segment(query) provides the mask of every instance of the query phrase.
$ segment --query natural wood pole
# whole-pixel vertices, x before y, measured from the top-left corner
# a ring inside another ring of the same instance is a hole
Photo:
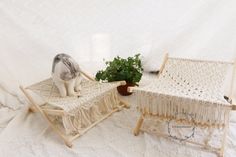
[[[123,104],[125,108],[130,108],[130,105],[126,102],[125,101],[120,99],[121,104]]]
[[[71,142],[78,138],[84,134],[92,128],[94,127],[101,122],[106,119],[110,116],[115,112],[119,111],[119,108],[116,108],[114,109],[99,120],[95,122],[91,125],[82,131],[78,134],[74,136],[70,139]],[[126,105],[121,105],[123,107]]]
[[[236,110],[236,105],[232,105],[232,110]]]
[[[139,132],[144,120],[144,116],[146,115],[143,114],[141,115],[140,116],[137,122],[136,127],[135,127],[133,132],[136,137],[139,133]]]
[[[164,56],[164,59],[159,70],[158,77],[162,72],[168,59],[169,54],[167,52]]]
[[[36,112],[36,111],[32,105],[29,105],[29,109],[27,110],[30,112],[34,112],[32,113]]]
[[[234,94],[233,91],[235,80],[236,66],[236,59],[233,66],[232,76],[230,86],[230,98],[233,99],[234,98],[233,95]]]
[[[189,140],[185,140],[186,143],[194,144],[195,145],[200,146],[201,149],[210,151],[214,153],[215,153],[221,157],[224,157],[224,152],[226,141],[227,134],[229,126],[229,115],[225,114],[225,117],[227,122],[226,124],[221,126],[222,127],[224,127],[224,130],[222,138],[221,146],[220,148],[216,148],[209,145],[208,144],[208,140],[210,139],[207,139],[207,141],[203,143],[201,143]],[[135,127],[133,132],[136,137],[139,134],[140,130],[141,127],[145,118],[145,114],[142,114],[137,122],[136,127]],[[162,133],[158,132],[155,132],[158,136],[166,138],[170,138],[171,137],[167,134]],[[208,128],[213,127],[217,127],[214,125],[208,125],[203,127],[203,126],[199,124],[193,123],[194,124],[201,127],[205,128],[206,127]],[[164,116],[153,115],[149,115],[149,116],[160,117],[160,119],[164,120],[166,119],[162,117]],[[209,135],[211,134],[210,132]]]
[[[80,71],[84,76],[90,80],[95,81],[95,79],[91,76],[85,72],[81,70]]]
[[[72,146],[72,144],[66,136],[55,126],[54,125],[50,118],[48,116],[37,104],[33,99],[21,85],[20,88],[21,90],[31,103],[34,107],[44,118],[48,123],[51,128],[58,134],[61,139],[63,139],[66,145],[71,148]]]
[[[206,145],[206,143],[201,143],[189,140],[185,140],[184,142],[196,145],[200,147],[200,149],[205,150],[207,150],[211,152],[215,153],[221,157],[225,156],[224,155],[224,150],[226,139],[227,131],[229,126],[229,122],[227,120],[228,124],[224,126],[224,132],[222,144],[221,148],[216,148],[209,145]],[[139,119],[133,132],[136,137],[139,133],[141,127],[145,118],[145,115],[141,115],[139,118]],[[158,132],[154,132],[159,136],[165,138],[170,138],[170,135]],[[228,117],[229,119],[229,116]]]
[[[66,115],[64,111],[62,110],[46,109],[42,109],[42,111],[43,111],[49,115],[63,116],[65,116]]]
[[[189,140],[185,140],[184,142],[199,146],[202,150],[207,150],[213,152],[217,154],[219,154],[220,150],[220,148],[216,148],[211,146],[207,146],[206,148],[206,145],[201,143]],[[155,131],[155,134],[160,137],[167,138],[171,138],[170,135]],[[148,132],[150,131],[145,131]]]
[[[226,143],[227,135],[229,127],[229,114],[227,114],[227,116],[225,112],[226,126],[225,124],[223,135],[223,136],[222,142],[221,145],[222,143],[220,153],[220,157],[224,157],[224,152]]]
[[[65,112],[63,110],[51,109],[40,107],[42,110],[43,111],[47,114],[50,115],[64,116],[65,114]],[[30,105],[29,106],[29,112],[37,112],[37,108],[36,110],[35,108],[32,104]]]

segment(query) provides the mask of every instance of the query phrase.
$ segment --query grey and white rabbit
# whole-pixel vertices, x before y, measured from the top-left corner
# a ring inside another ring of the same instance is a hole
[[[60,93],[61,97],[72,96],[79,96],[79,93],[81,89],[81,85],[82,77],[78,63],[70,56],[66,54],[62,53],[57,55],[54,57],[52,68],[52,79],[58,89]]]

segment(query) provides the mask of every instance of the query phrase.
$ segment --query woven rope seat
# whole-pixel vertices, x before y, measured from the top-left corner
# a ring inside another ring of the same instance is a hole
[[[62,98],[57,88],[54,84],[51,78],[34,84],[26,88],[21,87],[22,90],[31,103],[30,108],[33,110],[39,111],[46,119],[54,130],[62,137],[68,147],[72,146],[71,142],[86,132],[94,126],[111,115],[113,113],[119,111],[123,107],[128,107],[125,103],[119,99],[116,87],[122,85],[126,82],[120,81],[108,83],[101,83],[93,80],[83,79],[81,85],[81,90],[79,96],[69,97],[69,96]],[[55,126],[59,124],[63,124],[59,128]]]
[[[223,144],[218,148],[213,147],[208,144],[212,131],[209,131],[209,137],[203,144],[192,140],[184,140],[187,142],[201,146],[201,147],[212,151],[223,156],[226,137],[229,121],[229,115],[231,110],[235,109],[235,105],[228,102],[225,98],[225,93],[226,81],[231,82],[231,87],[235,72],[234,70],[235,64],[230,62],[212,61],[196,60],[177,58],[171,58],[166,54],[164,61],[157,76],[150,79],[148,84],[140,87],[130,87],[129,90],[134,93],[135,103],[138,109],[141,114],[134,130],[134,135],[138,135],[141,127],[145,118],[157,118],[162,121],[169,122],[174,122],[178,124],[202,128],[223,130],[222,138],[217,139]],[[161,137],[171,137],[170,134],[158,133]],[[232,74],[232,80],[230,81],[227,77],[230,71]]]
[[[154,80],[150,85],[143,88],[143,90],[157,92],[162,94],[171,95],[179,97],[183,97],[200,100],[205,101],[210,101],[218,103],[226,103],[222,89],[224,78],[230,65],[229,63],[207,62],[200,62],[188,60],[178,59],[169,59],[166,64],[165,68],[162,72],[158,79]]]
[[[225,62],[219,62],[199,61],[184,59],[173,58],[169,58],[166,63],[164,68],[162,72],[158,78],[152,80],[149,85],[139,88],[135,89],[136,101],[138,105],[139,109],[142,113],[150,113],[154,115],[160,115],[166,118],[178,118],[178,113],[188,113],[193,115],[196,123],[204,124],[208,124],[223,125],[226,119],[224,115],[230,111],[230,105],[224,98],[223,89],[224,79],[228,69],[232,64]]]
[[[80,96],[76,97],[69,97],[61,98],[58,90],[56,86],[53,84],[52,79],[48,79],[41,82],[35,84],[28,87],[27,88],[40,96],[46,101],[48,105],[51,105],[62,109],[70,115],[75,115],[76,110],[82,107],[89,108],[93,106],[93,103],[95,103],[99,100],[96,98],[104,98],[106,95],[112,99],[110,100],[114,100],[114,104],[110,103],[107,107],[111,109],[115,107],[118,103],[118,101],[116,87],[120,85],[120,83],[119,82],[115,83],[101,83],[84,79],[82,81],[82,89],[80,93]]]

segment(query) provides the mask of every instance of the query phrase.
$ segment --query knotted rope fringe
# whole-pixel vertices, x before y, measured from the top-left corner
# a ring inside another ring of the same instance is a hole
[[[224,62],[216,62],[200,61],[184,59],[169,58],[166,63],[165,67],[159,77],[151,81],[149,85],[136,89],[134,93],[136,98],[136,103],[138,107],[140,112],[146,115],[156,115],[162,117],[166,119],[172,119],[172,118],[181,120],[182,116],[179,116],[183,113],[191,115],[187,120],[192,121],[197,124],[219,125],[223,125],[226,123],[228,114],[230,110],[229,106],[230,104],[224,99],[223,88],[222,86],[224,83],[227,70],[233,64]]]
[[[117,95],[118,95],[117,90],[115,89],[112,90],[107,92],[100,96],[96,97],[97,98],[93,100],[86,103],[86,105],[82,105],[71,113],[75,116],[73,116],[67,115],[69,116],[63,116],[62,120],[67,134],[76,133],[81,131],[89,126],[95,122],[100,119],[105,115],[110,112],[114,109],[118,107],[120,102]]]
[[[119,107],[120,103],[116,87],[120,85],[120,82],[108,83],[100,83],[95,81],[83,80],[82,83],[82,89],[80,98],[74,97],[69,97],[61,98],[58,90],[53,83],[51,79],[48,79],[30,86],[30,87],[26,88],[35,94],[31,94],[37,101],[36,95],[40,97],[42,100],[37,103],[41,102],[45,107],[53,109],[62,109],[65,113],[61,120],[57,117],[56,119],[54,115],[54,119],[58,121],[58,122],[62,122],[66,132],[66,134],[70,134],[77,133],[81,131],[100,119],[105,115],[110,112],[114,109]]]
[[[209,125],[222,126],[227,122],[227,118],[226,117],[229,113],[230,112],[230,108],[224,105],[220,104],[211,103],[207,103],[203,101],[199,101],[191,99],[183,99],[179,97],[166,95],[142,91],[139,91],[141,90],[135,92],[135,97],[137,98],[135,103],[138,104],[138,109],[142,114],[154,116],[158,116],[168,120],[173,119],[179,120],[183,120],[182,114],[191,115],[183,118],[189,118],[189,119],[183,119],[189,121],[193,123],[202,125],[206,124]]]

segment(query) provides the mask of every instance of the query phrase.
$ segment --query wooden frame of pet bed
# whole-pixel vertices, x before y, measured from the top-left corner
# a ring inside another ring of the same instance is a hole
[[[226,123],[222,125],[213,124],[199,123],[193,122],[186,119],[176,119],[172,116],[162,115],[158,114],[154,114],[149,111],[149,109],[145,109],[145,111],[141,111],[141,115],[137,121],[136,126],[133,131],[133,132],[136,137],[139,133],[141,127],[146,117],[147,118],[151,118],[149,117],[157,118],[162,121],[166,121],[171,119],[175,119],[176,121],[177,123],[194,125],[201,128],[219,128],[223,128],[223,134],[222,138],[221,147],[220,148],[216,148],[209,145],[209,139],[206,140],[202,143],[198,142],[188,139],[183,142],[199,146],[202,149],[210,151],[215,153],[221,157],[225,156],[224,155],[224,151],[226,142],[226,136],[228,131],[229,125],[229,114],[225,115],[224,116]],[[233,90],[235,75],[236,65],[236,61],[233,63],[229,62],[224,62],[226,63],[231,64],[233,67],[230,89],[230,95],[229,97],[232,101],[230,105],[228,106],[229,110],[236,110],[236,106],[234,100],[232,99],[233,97]],[[157,80],[160,77],[165,69],[165,66],[169,58],[168,55],[169,54],[165,54],[164,60],[157,75]],[[143,92],[145,92],[145,89],[142,90],[138,87],[129,87],[127,91],[135,93],[138,91]],[[170,135],[166,133],[156,132],[160,137],[168,138],[172,137]],[[204,62],[208,62],[206,61],[200,60],[196,60],[197,61]],[[139,95],[138,97],[143,97]],[[191,60],[191,61],[195,61],[195,60]],[[150,91],[146,92],[149,93]],[[221,62],[221,63],[225,63],[223,62]],[[211,135],[211,133],[208,134]]]
[[[122,100],[118,100],[120,101],[120,105],[118,107],[114,108],[108,113],[87,127],[88,128],[83,129],[83,131],[79,132],[72,136],[69,136],[65,133],[59,128],[54,124],[53,120],[51,120],[50,116],[56,116],[61,117],[67,115],[68,113],[61,109],[51,109],[43,107],[43,105],[40,106],[34,99],[27,90],[27,88],[25,88],[22,86],[19,87],[29,101],[29,111],[34,112],[39,112],[42,116],[47,122],[50,128],[64,141],[65,145],[71,148],[72,146],[72,142],[84,134],[92,128],[110,116],[114,113],[121,110],[121,108],[129,108],[129,104]],[[82,73],[88,80],[95,81],[95,79],[89,76],[89,75],[82,71]],[[116,81],[117,85],[124,85],[127,83],[124,81]],[[110,83],[106,83],[104,84],[108,84]]]

